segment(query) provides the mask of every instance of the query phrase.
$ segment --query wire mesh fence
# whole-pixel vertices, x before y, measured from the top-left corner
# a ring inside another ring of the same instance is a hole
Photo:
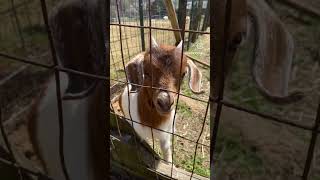
[[[129,120],[132,127],[136,124],[141,124],[151,128],[152,135],[149,144],[154,151],[159,151],[159,147],[153,133],[158,131],[172,135],[173,162],[192,172],[188,178],[194,178],[195,167],[205,171],[201,175],[209,177],[209,159],[202,160],[206,162],[199,163],[199,151],[208,158],[209,152],[209,143],[203,143],[206,136],[204,132],[208,133],[209,129],[208,112],[208,91],[201,95],[194,95],[188,91],[186,86],[181,87],[176,91],[170,91],[169,89],[143,84],[137,84],[128,81],[128,74],[124,70],[126,65],[133,57],[142,52],[150,49],[151,45],[150,37],[154,38],[158,44],[170,45],[174,46],[180,41],[175,37],[179,36],[183,42],[184,52],[188,48],[188,44],[195,43],[196,38],[191,42],[187,39],[191,39],[190,34],[209,36],[210,32],[206,27],[204,31],[200,30],[204,26],[208,26],[205,22],[206,13],[192,13],[191,8],[189,10],[186,3],[179,6],[175,6],[178,13],[184,14],[184,17],[180,17],[180,21],[184,19],[181,28],[172,26],[175,17],[170,17],[170,11],[175,9],[171,9],[165,3],[165,1],[119,1],[115,0],[110,2],[111,8],[110,23],[110,50],[111,62],[110,66],[111,86],[114,87],[122,83],[122,86],[135,85],[143,88],[152,89],[154,92],[158,90],[171,92],[177,94],[177,103],[175,109],[177,109],[177,114],[183,111],[189,105],[181,104],[187,101],[193,104],[200,104],[198,109],[202,114],[196,117],[200,119],[191,123],[202,124],[198,128],[188,129],[184,131],[196,131],[195,134],[181,133],[183,123],[188,123],[191,117],[177,118],[174,113],[173,124],[177,124],[178,131],[171,130],[167,131],[163,129],[144,124],[134,119],[126,117],[117,111],[119,105],[113,104],[112,109],[116,116],[117,125],[123,119]],[[209,85],[209,80],[208,71],[210,58],[204,59],[207,63],[202,73],[206,73],[206,78],[203,83]],[[202,1],[194,1],[193,6],[197,5],[206,10],[210,6],[204,6]],[[200,23],[194,23],[198,26],[190,26],[190,15],[194,22],[197,14]],[[167,175],[173,177],[173,173],[174,167],[172,162],[170,171]],[[200,50],[209,49],[210,44],[208,43]],[[121,128],[118,127],[117,135],[121,135]],[[188,108],[184,113],[193,113]],[[179,1],[168,2],[177,5]],[[156,157],[163,161],[166,161],[162,157]],[[186,100],[179,100],[180,95]],[[156,170],[156,173],[163,174],[163,172]],[[150,57],[154,56],[151,50]],[[184,143],[189,145],[178,146]],[[144,155],[140,153],[138,153],[140,157]],[[182,62],[181,56],[178,60]],[[140,137],[135,137],[136,141]],[[178,151],[182,154],[180,157]],[[143,158],[139,157],[140,161]]]

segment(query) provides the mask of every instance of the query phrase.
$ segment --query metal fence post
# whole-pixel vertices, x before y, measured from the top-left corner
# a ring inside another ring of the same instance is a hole
[[[179,0],[178,15],[178,19],[179,27],[181,30],[184,25],[185,27],[186,19],[186,11],[187,1],[185,0]]]
[[[314,156],[314,151],[316,147],[316,144],[318,135],[318,131],[320,124],[320,103],[319,103],[316,117],[314,125],[310,142],[308,150],[307,158],[305,164],[303,173],[302,178],[303,180],[307,180],[309,175],[310,170],[312,161]]]
[[[143,4],[142,0],[139,0],[139,12],[140,22],[140,26],[143,27],[144,25],[143,9]],[[145,51],[145,41],[144,32],[144,28],[140,28],[141,38],[142,51]]]

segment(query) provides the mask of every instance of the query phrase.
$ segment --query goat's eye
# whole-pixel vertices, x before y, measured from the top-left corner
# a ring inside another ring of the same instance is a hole
[[[186,72],[184,72],[181,77],[183,79],[186,74]]]

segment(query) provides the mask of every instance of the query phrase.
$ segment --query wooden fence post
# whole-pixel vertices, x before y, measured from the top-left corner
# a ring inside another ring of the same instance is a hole
[[[168,17],[171,23],[172,28],[177,29],[179,29],[179,25],[178,21],[174,7],[172,0],[166,0],[164,1],[165,3],[166,9],[168,13]],[[176,43],[179,43],[180,42],[182,38],[181,37],[181,33],[178,31],[174,31],[175,39],[176,39]]]

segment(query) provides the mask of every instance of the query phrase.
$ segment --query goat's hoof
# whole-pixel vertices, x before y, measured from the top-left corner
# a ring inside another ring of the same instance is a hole
[[[172,160],[168,159],[164,159],[164,161],[165,163],[170,165],[173,164]]]

